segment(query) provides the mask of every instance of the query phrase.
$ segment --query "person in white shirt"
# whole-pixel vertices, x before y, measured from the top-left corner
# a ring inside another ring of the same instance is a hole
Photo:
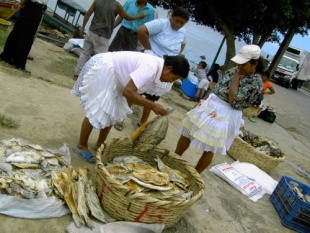
[[[138,37],[140,42],[144,49],[144,53],[152,54],[158,57],[162,57],[165,55],[173,56],[181,54],[185,47],[186,35],[186,30],[182,27],[189,21],[189,12],[184,7],[179,7],[174,9],[172,13],[171,18],[167,19],[158,19],[150,21],[139,27],[138,32]],[[158,100],[162,94],[170,91],[173,83],[165,83],[161,82],[152,88],[143,93],[147,99],[154,102]],[[143,113],[139,125],[140,125],[147,121],[150,114],[151,110],[144,106]],[[123,129],[123,122],[119,122],[113,127],[120,131]]]
[[[76,153],[89,162],[94,163],[95,160],[88,147],[88,139],[93,128],[100,130],[100,133],[94,149],[98,149],[105,141],[110,131],[112,125],[123,120],[131,113],[130,105],[135,104],[150,108],[156,115],[166,115],[166,111],[162,106],[142,97],[141,94],[155,85],[160,82],[172,82],[178,79],[187,77],[189,70],[189,64],[186,58],[182,56],[166,56],[163,58],[156,57],[152,55],[137,52],[127,51],[115,52],[101,53],[94,56],[88,61],[82,70],[71,92],[73,94],[80,97],[80,104],[85,110],[85,117],[82,124],[79,142],[74,149]]]
[[[198,84],[196,93],[194,98],[190,99],[190,100],[194,101],[198,101],[197,102],[204,97],[206,89],[207,90],[208,90],[209,84],[210,82],[207,77],[205,69],[206,69],[207,65],[207,63],[203,61],[200,61],[195,72],[195,76],[198,78],[199,82]]]

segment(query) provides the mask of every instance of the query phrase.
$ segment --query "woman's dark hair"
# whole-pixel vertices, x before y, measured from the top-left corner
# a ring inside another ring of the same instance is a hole
[[[265,70],[265,63],[262,57],[258,58],[260,59],[252,59],[249,61],[251,64],[255,64],[253,63],[258,62],[256,68],[256,73],[258,73],[262,74]]]
[[[189,19],[190,15],[187,9],[182,7],[178,7],[174,9],[171,16],[174,17],[179,17],[184,18],[187,22]]]
[[[165,55],[164,57],[165,63],[164,61],[164,65],[168,66],[172,66],[172,70],[171,72],[177,75],[179,75],[183,78],[184,78],[188,77],[190,66],[188,60],[182,55],[175,56],[171,56]]]

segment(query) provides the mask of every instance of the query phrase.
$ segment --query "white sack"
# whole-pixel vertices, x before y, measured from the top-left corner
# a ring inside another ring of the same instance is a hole
[[[253,179],[262,186],[263,190],[268,194],[271,195],[278,183],[277,181],[272,178],[272,177],[262,170],[255,165],[250,163],[244,162],[235,161],[235,162],[231,164],[231,166],[238,170],[241,173],[247,176],[248,177]]]
[[[255,202],[262,198],[265,193],[260,185],[254,180],[246,176],[241,173],[236,169],[227,163],[224,163],[211,167],[210,171],[214,173],[230,184],[235,188],[241,192],[243,194],[249,197],[249,199],[250,199]]]
[[[55,197],[40,198],[32,199],[25,199],[12,196],[8,195],[0,194],[0,213],[11,216],[30,219],[41,219],[59,217],[71,213],[71,212],[60,200]]]

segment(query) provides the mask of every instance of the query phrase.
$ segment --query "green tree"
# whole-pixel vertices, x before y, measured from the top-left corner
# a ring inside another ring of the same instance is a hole
[[[177,6],[183,6],[187,8],[191,14],[193,20],[198,24],[207,26],[211,28],[225,36],[227,49],[226,54],[226,60],[224,65],[224,69],[233,66],[230,58],[234,56],[236,52],[235,45],[235,39],[247,43],[257,44],[261,47],[267,42],[280,42],[279,34],[284,34],[292,27],[296,28],[296,33],[306,33],[305,29],[310,27],[308,23],[305,24],[310,16],[309,11],[309,0],[241,0],[237,1],[221,0],[159,0],[160,5],[167,9],[171,9]]]

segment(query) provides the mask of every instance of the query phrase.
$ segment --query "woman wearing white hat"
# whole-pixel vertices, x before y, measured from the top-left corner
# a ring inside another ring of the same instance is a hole
[[[239,133],[239,129],[243,123],[242,114],[242,110],[250,106],[258,97],[262,89],[261,73],[264,71],[263,62],[260,56],[261,51],[258,45],[247,45],[242,47],[239,53],[231,59],[238,66],[226,73],[219,81],[215,88],[214,93],[210,94],[207,100],[201,102],[192,110],[188,112],[182,122],[182,126],[180,130],[181,134],[175,152],[176,154],[181,155],[191,146],[195,148],[204,151],[195,168],[200,173],[209,166],[212,160],[214,153],[225,155],[235,138]]]

